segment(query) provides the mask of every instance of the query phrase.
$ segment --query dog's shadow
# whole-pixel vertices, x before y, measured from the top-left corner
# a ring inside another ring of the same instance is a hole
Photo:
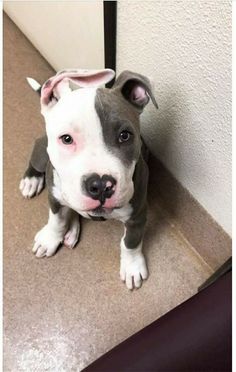
[[[189,159],[186,159],[186,145],[183,150],[183,134],[188,134],[188,144],[195,140],[196,135],[192,126],[191,113],[191,109],[187,103],[188,101],[187,97],[179,87],[173,86],[168,88],[165,92],[161,92],[158,102],[160,110],[156,111],[152,108],[144,115],[141,121],[141,132],[145,142],[149,150],[149,157],[148,161],[149,169],[149,175],[148,198],[150,223],[147,225],[145,242],[144,246],[148,246],[153,243],[158,243],[161,232],[169,217],[177,220],[181,209],[181,198],[183,189],[177,179],[181,181],[184,173],[186,175],[187,171],[185,164],[189,164]],[[201,176],[204,171],[201,164],[194,164],[194,172]],[[174,169],[174,177],[167,168]],[[165,211],[164,218],[161,209]]]

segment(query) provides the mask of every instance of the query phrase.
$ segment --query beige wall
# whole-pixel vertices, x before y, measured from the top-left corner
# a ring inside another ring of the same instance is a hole
[[[155,84],[155,92],[160,109],[156,112],[151,103],[143,117],[142,126],[144,135],[152,150],[175,176],[226,231],[231,235],[231,2],[219,0],[169,1],[162,0],[138,2],[125,0],[118,2],[117,68],[119,72],[127,68],[151,76]]]
[[[52,66],[57,70],[73,67],[88,68],[104,68],[104,62],[103,5],[101,0],[94,1],[4,1],[4,8],[5,11]]]

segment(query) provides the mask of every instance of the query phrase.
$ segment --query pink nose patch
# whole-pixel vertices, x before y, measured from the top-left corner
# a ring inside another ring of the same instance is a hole
[[[106,184],[106,188],[112,188],[112,187],[113,183],[112,185],[111,181],[107,181]],[[113,188],[114,190],[114,187]]]
[[[94,200],[90,198],[85,196],[83,201],[84,208],[82,209],[87,210],[91,210],[96,208],[100,206],[100,202],[98,200]]]

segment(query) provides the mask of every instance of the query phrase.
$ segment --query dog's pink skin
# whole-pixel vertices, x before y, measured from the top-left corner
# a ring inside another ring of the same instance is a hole
[[[100,206],[100,202],[99,200],[95,200],[89,197],[85,196],[84,195],[82,199],[83,207],[84,205],[83,211],[90,211]],[[107,199],[105,203],[102,207],[109,209],[114,209],[116,206],[117,208],[117,202],[115,197],[113,196],[109,199]]]
[[[112,198],[106,199],[105,205],[104,203],[103,207],[105,208],[107,208],[111,209],[117,207],[117,205],[115,196],[110,197]]]
[[[78,133],[73,133],[67,132],[69,133],[64,133],[60,135],[57,139],[57,142],[61,149],[61,151],[68,153],[78,153],[82,151],[84,147],[85,142],[83,138],[78,135]],[[72,144],[65,144],[63,143],[61,138],[60,137],[65,134],[68,135],[72,136],[73,142]]]
[[[94,209],[100,206],[100,201],[92,199],[92,198],[85,196],[83,196],[82,201],[82,203],[84,207],[84,211],[89,211]]]

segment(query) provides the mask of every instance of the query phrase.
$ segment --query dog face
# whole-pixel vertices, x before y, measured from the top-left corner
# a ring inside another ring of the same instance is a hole
[[[140,155],[141,147],[141,142],[139,126],[139,116],[150,97],[156,105],[151,89],[149,81],[140,75],[124,72],[117,80],[112,89],[97,87],[113,78],[114,74],[112,70],[104,70],[97,72],[86,71],[84,76],[79,70],[69,71],[59,73],[44,84],[41,93],[41,107],[45,120],[48,139],[48,152],[50,160],[54,168],[54,193],[55,197],[80,213],[86,212],[92,215],[102,210],[108,212],[126,205],[132,197],[134,191],[133,178],[136,163]],[[83,89],[70,89],[71,81]]]

